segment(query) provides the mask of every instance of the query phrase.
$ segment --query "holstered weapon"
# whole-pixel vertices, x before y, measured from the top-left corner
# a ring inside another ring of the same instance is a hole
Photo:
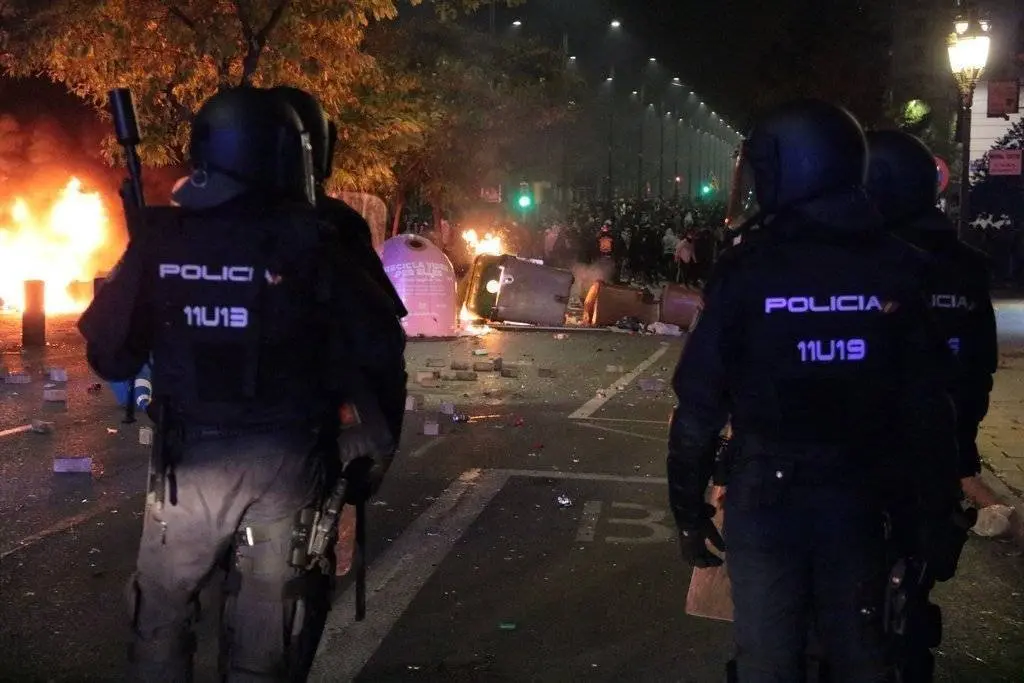
[[[141,162],[137,150],[140,138],[136,115],[131,93],[127,88],[119,88],[108,91],[109,109],[114,123],[115,135],[124,152],[129,176],[123,181],[120,192],[130,239],[136,234],[140,210],[145,207],[143,191]],[[123,423],[129,424],[135,422],[135,377],[130,380]]]

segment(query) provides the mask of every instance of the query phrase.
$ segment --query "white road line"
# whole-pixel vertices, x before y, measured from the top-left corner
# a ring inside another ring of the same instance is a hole
[[[665,436],[653,436],[634,432],[626,430],[616,429],[595,424],[591,424],[584,422],[578,422],[577,426],[608,432],[661,443],[667,443],[667,428]]]
[[[354,586],[350,586],[335,604],[331,612],[308,680],[334,683],[352,680],[365,666],[393,627],[457,542],[508,480],[508,473],[495,470],[470,470],[450,485],[434,504],[413,522],[385,553],[368,568],[368,606],[366,620],[358,623],[354,621]]]
[[[17,434],[26,432],[32,430],[32,424],[27,424],[29,425],[25,425],[0,431],[0,437],[3,437]]]
[[[560,471],[530,470],[500,469],[498,470],[487,470],[487,472],[497,472],[502,474],[505,478],[518,477],[590,481],[601,481],[621,483],[654,484],[667,485],[667,478],[659,477],[629,476],[595,473],[568,472]]]
[[[602,507],[602,501],[586,501],[584,505],[580,523],[576,539],[579,542],[589,542],[594,540],[596,529],[599,519]]]
[[[422,457],[431,450],[440,444],[445,441],[446,437],[442,436],[432,438],[409,453],[406,457],[410,459],[417,459]],[[399,459],[403,458],[400,454]]]
[[[588,418],[619,392],[618,386],[625,387],[632,383],[642,373],[652,365],[668,351],[669,347],[668,342],[663,342],[661,347],[628,374],[622,377],[611,386],[603,390],[602,395],[595,396],[574,412],[569,415],[569,419],[584,419]]]
[[[667,428],[669,424],[669,418],[667,415],[666,418],[661,420],[645,420],[625,418],[591,417],[585,418],[588,422],[611,422],[633,424],[642,424],[661,425]]]

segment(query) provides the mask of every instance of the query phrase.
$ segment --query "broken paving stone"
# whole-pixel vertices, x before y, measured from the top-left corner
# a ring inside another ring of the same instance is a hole
[[[551,368],[545,368],[541,367],[543,368],[538,368],[538,376],[544,378],[551,378],[555,377],[555,370]]]
[[[438,378],[439,374],[432,371],[417,371],[415,377],[415,382],[420,383],[427,381]]]
[[[477,372],[465,371],[459,371],[454,374],[456,375],[455,379],[458,381],[477,381],[478,377]]]
[[[43,402],[62,403],[66,403],[68,400],[67,390],[63,389],[44,389],[43,396]]]
[[[27,373],[21,372],[11,372],[5,378],[5,383],[10,384],[27,384],[31,383],[31,377]]]
[[[501,376],[504,378],[518,378],[520,375],[520,369],[515,366],[505,366],[501,368]]]
[[[446,381],[456,381],[458,378],[458,372],[454,371],[443,371],[441,374],[441,380]]]
[[[49,369],[49,377],[51,381],[56,382],[68,382],[68,377],[66,369],[54,367]]]
[[[153,444],[154,432],[152,427],[139,427],[139,443],[142,445],[149,446]]]
[[[471,366],[470,362],[460,361],[452,361],[451,365],[451,369],[455,371],[466,371],[470,370]]]
[[[611,373],[616,373],[621,374],[625,372],[624,367],[620,365],[607,365],[606,368],[606,372]]]
[[[440,405],[440,412],[445,415],[449,415],[450,416],[455,415],[455,407],[454,403],[448,402],[442,402]]]
[[[504,368],[504,363],[503,358],[499,357],[492,360],[495,371],[500,371]]]
[[[423,434],[427,436],[439,436],[440,432],[440,427],[439,423],[435,420],[425,420],[423,428]]]
[[[421,387],[428,388],[441,388],[441,380],[434,377],[429,378],[424,378],[418,382]]]
[[[31,431],[38,434],[48,434],[53,432],[55,423],[36,419],[31,422]]]
[[[481,361],[473,363],[473,371],[478,372],[492,372],[496,369],[493,361]]]
[[[92,467],[92,458],[88,456],[77,456],[75,457],[55,457],[53,461],[53,473],[91,473]]]
[[[405,407],[405,412],[413,412],[420,409],[423,404],[423,397],[416,395],[407,395]]]
[[[446,360],[442,359],[428,359],[426,366],[428,368],[445,368],[448,364]]]
[[[648,392],[655,392],[664,390],[665,386],[664,380],[660,379],[641,379],[638,383],[641,390]]]

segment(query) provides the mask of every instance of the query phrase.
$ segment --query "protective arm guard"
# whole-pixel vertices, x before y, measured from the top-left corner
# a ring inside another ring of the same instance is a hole
[[[151,337],[144,305],[146,293],[145,262],[141,241],[137,239],[130,242],[123,255],[95,296],[93,301],[78,321],[78,328],[86,342],[87,359],[94,372],[107,382],[131,381],[150,358]]]
[[[722,350],[726,325],[724,313],[729,310],[721,280],[711,283],[699,320],[695,321],[674,374],[673,383],[678,403],[671,420],[668,448],[667,467],[670,503],[678,528],[686,530],[702,527],[708,518],[708,507],[704,501],[705,491],[713,472],[719,434],[727,419],[726,398],[726,374]]]

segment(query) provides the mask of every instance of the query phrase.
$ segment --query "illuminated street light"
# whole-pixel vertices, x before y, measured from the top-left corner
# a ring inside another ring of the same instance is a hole
[[[615,19],[610,22],[610,27],[614,29],[617,29],[621,27],[621,23],[619,20]]]
[[[655,63],[657,61],[655,57],[649,57],[649,60],[647,60],[651,63]]]
[[[522,21],[517,19],[513,21],[512,24],[515,27],[519,27],[522,25]]]
[[[570,56],[569,59],[570,61],[574,61],[578,58],[575,56]]]
[[[960,136],[962,144],[960,190],[960,213],[958,226],[959,236],[963,237],[969,218],[970,152],[973,98],[976,85],[987,63],[990,45],[989,28],[988,22],[980,21],[975,10],[970,10],[966,16],[959,17],[954,24],[954,32],[949,35],[947,45],[950,67],[960,93]]]

